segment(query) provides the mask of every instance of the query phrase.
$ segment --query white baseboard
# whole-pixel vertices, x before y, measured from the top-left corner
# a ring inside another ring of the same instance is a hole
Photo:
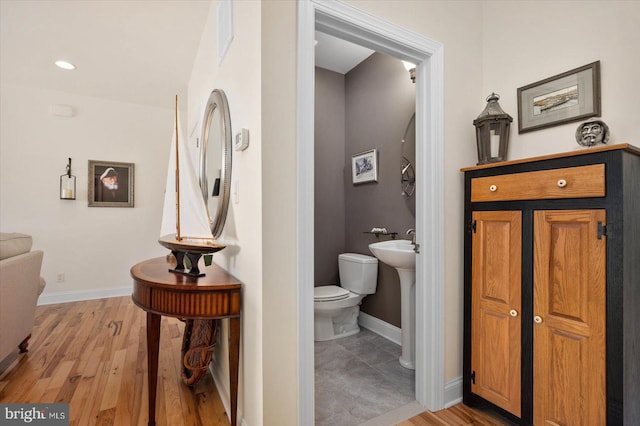
[[[230,421],[230,415],[231,411],[230,406],[230,402],[229,389],[224,385],[227,383],[227,379],[223,378],[229,373],[227,372],[223,372],[217,363],[215,363],[215,357],[209,365],[209,370],[211,373],[218,392],[219,396],[227,414]],[[237,422],[242,426],[247,426],[245,419],[244,419],[240,410],[238,410],[237,417]]]
[[[375,317],[362,312],[360,312],[358,321],[359,325],[401,346],[401,329]]]
[[[230,404],[229,389],[225,385],[227,381],[225,378],[228,372],[223,372],[220,367],[215,361],[214,357],[209,365],[209,370],[211,373],[219,395],[226,412],[228,414],[231,412],[230,408]]]
[[[117,297],[126,296],[130,296],[132,292],[132,285],[124,287],[78,291],[72,291],[48,293],[41,294],[38,300],[38,306],[45,305],[72,302]]]
[[[444,407],[447,408],[462,402],[463,390],[462,391],[463,381],[461,376],[449,381],[445,383],[444,402]]]

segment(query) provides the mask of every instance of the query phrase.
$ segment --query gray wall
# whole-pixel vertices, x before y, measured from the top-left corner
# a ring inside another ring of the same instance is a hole
[[[314,236],[315,240],[315,286],[338,284],[338,255],[344,252],[346,244],[344,186],[345,148],[345,76],[335,72],[316,67],[315,112],[314,154],[315,158],[315,186],[314,190],[315,214]]]
[[[410,228],[415,228],[415,218],[410,205],[401,194],[400,169],[402,150],[401,141],[404,137],[405,130],[415,110],[415,87],[401,61],[382,53],[375,53],[346,75],[346,138],[345,153],[349,168],[345,169],[346,250],[371,255],[368,247],[370,243],[389,238],[382,236],[378,239],[373,235],[363,233],[374,227],[385,227],[390,232],[399,232],[399,238],[407,238],[404,233]],[[368,314],[394,325],[400,327],[400,287],[397,272],[387,264],[379,263],[377,292],[365,298],[361,309]],[[373,148],[378,148],[378,183],[352,184],[350,161],[352,155]]]
[[[346,251],[372,255],[368,248],[370,243],[390,238],[382,236],[378,239],[373,235],[364,233],[374,227],[384,227],[391,232],[399,232],[399,238],[407,238],[404,234],[407,229],[416,227],[412,200],[408,202],[401,196],[400,169],[402,150],[401,143],[408,123],[415,109],[415,87],[400,60],[384,54],[375,53],[344,76],[320,68],[316,70],[315,188],[315,285],[336,284],[338,274],[337,255]],[[400,286],[396,271],[387,265],[380,263],[377,291],[363,300],[362,311],[400,328]],[[351,175],[351,155],[372,149],[378,149],[378,182],[353,185]],[[341,174],[341,182],[335,182],[336,174]]]

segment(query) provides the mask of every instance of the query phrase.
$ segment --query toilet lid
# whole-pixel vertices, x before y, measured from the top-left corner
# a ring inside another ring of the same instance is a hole
[[[314,301],[332,301],[344,299],[348,297],[350,293],[349,291],[343,288],[338,286],[333,285],[331,286],[322,286],[314,288]]]

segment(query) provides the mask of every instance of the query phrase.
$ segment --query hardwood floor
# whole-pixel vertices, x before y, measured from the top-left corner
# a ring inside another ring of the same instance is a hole
[[[127,426],[147,425],[147,409],[146,313],[132,303],[130,297],[119,297],[37,307],[36,320],[27,354],[18,354],[17,350],[0,365],[0,403],[47,403],[56,402],[69,403],[70,425],[104,425]],[[229,422],[214,383],[209,373],[193,390],[185,386],[181,382],[180,355],[183,323],[174,318],[162,317],[158,385],[157,426],[227,426]],[[399,426],[432,426],[491,425],[502,426],[510,424],[461,404],[435,413],[426,412],[399,424]]]
[[[462,404],[459,404],[448,409],[439,411],[434,413],[430,412],[425,412],[404,422],[399,423],[397,426],[488,426],[505,426],[512,425],[512,423],[482,411],[477,410]]]
[[[147,404],[146,313],[134,305],[129,297],[112,298],[37,307],[35,325],[27,354],[18,355],[18,350],[0,365],[0,403],[39,402],[45,403],[58,402],[69,403],[70,425],[146,425],[148,418]],[[183,324],[177,319],[162,316],[158,380],[157,425],[230,425],[210,373],[192,390],[181,383],[180,354]]]

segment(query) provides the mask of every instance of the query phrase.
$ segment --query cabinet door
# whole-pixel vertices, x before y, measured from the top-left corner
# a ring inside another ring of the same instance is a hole
[[[475,232],[472,239],[472,279],[471,368],[475,378],[472,382],[471,391],[511,413],[520,417],[521,407],[521,285],[522,215],[520,211],[499,211],[497,212],[473,212],[473,221],[475,221]]]
[[[606,214],[604,210],[580,210],[576,211],[534,211],[534,422],[535,426],[554,425],[606,425],[605,336],[606,238],[599,235],[598,224],[605,225]]]

